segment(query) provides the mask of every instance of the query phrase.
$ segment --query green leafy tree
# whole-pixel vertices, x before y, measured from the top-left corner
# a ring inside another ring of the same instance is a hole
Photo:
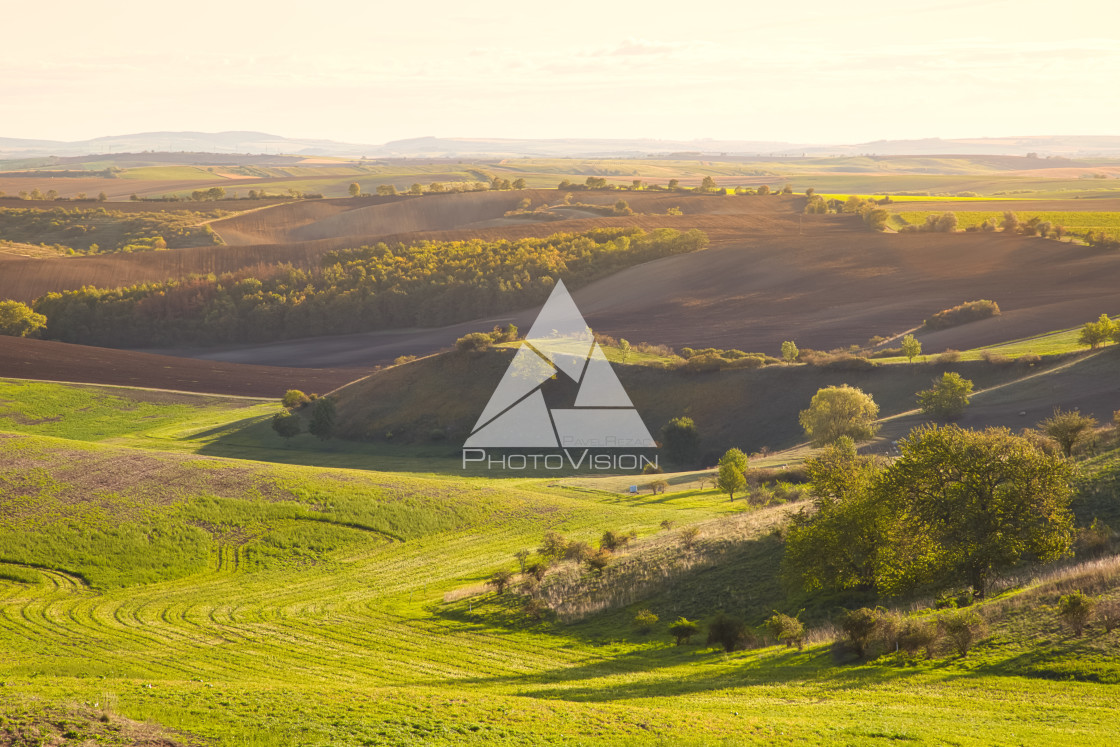
[[[974,386],[971,380],[965,379],[955,372],[945,372],[940,379],[935,379],[931,388],[917,393],[918,404],[922,412],[930,416],[946,420],[955,419],[961,415],[970,402],[970,397]]]
[[[620,339],[618,346],[621,362],[626,363],[631,352],[632,348],[630,342],[625,339]]]
[[[522,190],[527,188],[527,183],[525,179],[520,177],[512,181],[512,189],[518,190]]]
[[[907,334],[903,339],[901,343],[901,348],[904,356],[905,355],[911,363],[914,358],[921,354],[922,348],[921,342],[916,339],[913,334]]]
[[[322,397],[317,399],[312,407],[311,420],[307,430],[321,440],[328,440],[333,436],[336,411],[335,403],[330,398]]]
[[[703,179],[700,186],[700,191],[707,192],[712,192],[717,190],[718,186],[713,177],[707,174]]]
[[[796,361],[800,355],[800,351],[794,341],[784,341],[781,346],[781,355],[786,364],[790,364]]]
[[[668,631],[675,639],[677,647],[688,643],[692,637],[698,633],[699,627],[697,622],[689,620],[682,616],[668,627]]]
[[[1051,417],[1046,419],[1039,423],[1039,429],[1056,441],[1067,458],[1072,456],[1072,451],[1079,441],[1093,430],[1098,424],[1095,418],[1083,415],[1077,411],[1064,411],[1056,407]]]
[[[762,195],[769,195],[771,191],[769,185],[762,185],[757,188],[757,194]]]
[[[1109,340],[1115,338],[1120,330],[1120,326],[1106,314],[1102,314],[1096,322],[1090,322],[1084,325],[1081,331],[1079,339],[1080,344],[1087,345],[1092,349],[1096,349]]]
[[[418,183],[413,183],[410,187],[408,193],[412,195],[423,195],[423,186]]]
[[[735,500],[733,495],[746,487],[745,473],[748,467],[748,458],[739,448],[731,448],[720,458],[716,483],[719,490],[728,494],[731,501]]]
[[[300,419],[296,414],[288,412],[284,412],[275,414],[271,422],[272,428],[276,433],[287,441],[300,433],[302,429]]]
[[[886,540],[888,525],[887,511],[872,488],[882,468],[875,458],[859,455],[851,438],[843,437],[806,461],[806,472],[815,497],[812,511],[803,510],[794,516],[787,533],[782,565],[782,577],[789,586],[807,591],[875,588],[880,552]]]
[[[351,197],[357,197],[361,195],[361,189],[360,185],[356,182],[350,184],[348,190]]]
[[[846,435],[856,441],[868,440],[877,432],[878,426],[875,422],[880,409],[872,397],[858,388],[843,385],[822,388],[814,395],[808,409],[801,411],[799,421],[807,436],[817,446],[831,443]]]
[[[677,191],[680,187],[679,179],[670,179],[667,185],[667,189],[670,191]]]
[[[287,390],[281,401],[282,405],[288,409],[292,409],[303,406],[309,403],[310,399],[304,392],[295,389]]]
[[[662,449],[669,460],[679,464],[691,464],[697,459],[700,442],[699,432],[693,420],[689,417],[677,417],[669,421],[660,431]]]
[[[23,303],[12,300],[0,301],[0,334],[19,337],[35,336],[43,328],[47,325],[47,316],[37,313],[30,307]]]
[[[978,596],[984,596],[992,574],[1010,568],[1028,555],[1045,562],[1063,556],[1071,546],[1073,524],[1069,465],[1059,458],[1042,453],[1027,440],[998,427],[976,432],[954,426],[917,428],[900,444],[902,454],[882,474],[874,486],[882,504],[891,507],[893,522],[880,564],[879,589],[902,590],[924,582],[946,582],[971,586]]]

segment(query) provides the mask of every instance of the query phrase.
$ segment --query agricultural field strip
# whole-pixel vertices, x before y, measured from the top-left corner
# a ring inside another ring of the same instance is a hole
[[[1120,212],[1068,211],[1036,211],[1019,209],[1013,211],[1021,222],[1035,217],[1058,226],[1079,231],[1120,231]],[[951,211],[956,214],[959,228],[967,228],[980,225],[987,220],[993,220],[998,226],[1003,219],[1003,213],[996,211]],[[923,211],[895,210],[894,215],[910,224],[922,225],[929,215],[939,215],[941,211]]]

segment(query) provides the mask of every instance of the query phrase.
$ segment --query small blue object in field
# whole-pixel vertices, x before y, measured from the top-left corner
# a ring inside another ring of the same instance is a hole
[[[638,491],[638,486],[636,485],[631,485],[629,488],[629,492],[632,494],[636,494]]]

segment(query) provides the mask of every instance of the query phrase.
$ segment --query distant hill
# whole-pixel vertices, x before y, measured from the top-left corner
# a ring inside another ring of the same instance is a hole
[[[1021,136],[1000,138],[885,140],[856,144],[793,143],[777,141],[699,139],[695,140],[621,139],[523,139],[418,137],[379,144],[346,143],[332,140],[290,138],[254,131],[231,131],[215,133],[162,131],[109,136],[79,141],[59,141],[0,137],[0,159],[90,155],[149,151],[260,154],[288,154],[308,156],[366,156],[371,158],[548,157],[637,157],[660,156],[680,158],[740,155],[786,157],[837,155],[974,155],[978,154],[1083,157],[1120,157],[1120,136]]]

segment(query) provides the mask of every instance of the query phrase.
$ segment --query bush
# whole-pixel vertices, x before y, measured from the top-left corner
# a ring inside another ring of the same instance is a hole
[[[282,405],[288,409],[292,409],[305,406],[310,402],[310,398],[303,392],[299,390],[291,389],[293,390],[287,390],[282,399]]]
[[[1098,601],[1095,610],[1095,619],[1100,622],[1106,633],[1110,633],[1115,629],[1120,627],[1120,599],[1107,599]]]
[[[958,362],[961,360],[961,352],[950,348],[941,353],[935,359],[936,364],[946,364]]]
[[[630,541],[636,537],[635,533],[625,534],[608,530],[604,532],[600,540],[600,548],[613,552],[628,545]]]
[[[491,335],[487,333],[478,332],[468,334],[456,340],[455,346],[456,350],[472,352],[487,350],[493,345],[494,341]]]
[[[659,620],[659,617],[653,613],[648,609],[643,609],[636,613],[632,623],[637,632],[644,635],[649,634],[653,629]]]
[[[682,616],[675,622],[670,625],[669,632],[675,639],[678,646],[689,642],[692,636],[698,634],[699,626],[695,621],[691,621]]]
[[[939,626],[943,635],[948,638],[961,657],[965,657],[982,632],[984,627],[982,618],[976,612],[955,610],[942,616],[939,620]]]
[[[986,363],[997,365],[1007,365],[1013,363],[1013,359],[1005,355],[997,353],[988,349],[981,351],[981,357]]]
[[[935,379],[931,388],[917,393],[917,399],[920,409],[923,413],[940,419],[949,420],[959,417],[969,404],[974,385],[971,380],[965,379],[955,372],[945,372],[940,379]]]
[[[584,561],[590,571],[599,574],[609,565],[612,559],[612,554],[609,550],[603,549],[599,549],[588,556]]]
[[[882,616],[880,611],[864,607],[859,609],[846,612],[840,619],[839,627],[853,647],[857,655],[861,659],[865,657],[867,648],[878,627]]]
[[[997,303],[990,300],[978,300],[964,303],[938,312],[924,322],[924,328],[930,330],[940,330],[995,316],[1001,313]]]
[[[803,624],[798,618],[776,612],[766,622],[766,627],[771,636],[788,647],[796,644],[799,649],[803,648],[804,643],[805,631]]]
[[[746,643],[748,639],[746,624],[739,618],[720,612],[708,627],[707,646],[720,645],[728,654]]]
[[[1060,598],[1058,606],[1058,612],[1064,623],[1071,629],[1075,636],[1081,636],[1093,613],[1097,601],[1080,591],[1075,591]]]
[[[486,584],[493,588],[498,595],[504,594],[513,580],[513,573],[507,570],[500,570],[491,575]]]
[[[934,647],[941,636],[941,629],[933,620],[909,617],[902,622],[897,635],[898,648],[912,654],[923,650],[928,658],[932,658]]]

